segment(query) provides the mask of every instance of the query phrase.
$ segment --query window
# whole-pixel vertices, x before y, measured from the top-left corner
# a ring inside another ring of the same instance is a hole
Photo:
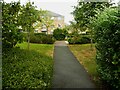
[[[62,25],[58,24],[58,27],[61,28],[61,26]]]

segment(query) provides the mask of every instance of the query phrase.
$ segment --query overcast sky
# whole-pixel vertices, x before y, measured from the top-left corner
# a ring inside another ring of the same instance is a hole
[[[74,10],[72,6],[78,5],[77,4],[77,0],[31,0],[29,1],[34,2],[35,6],[37,6],[37,8],[40,8],[44,10],[49,10],[62,15],[65,17],[65,23],[69,24],[69,21],[73,20],[73,18],[71,14],[70,13]],[[15,1],[20,1],[18,0],[5,0],[3,1],[10,3],[8,2]],[[29,0],[20,0],[21,3],[24,4]]]
[[[77,1],[79,0],[31,0],[29,1],[34,2],[35,6],[37,6],[37,8],[40,8],[44,10],[49,10],[62,15],[65,17],[65,23],[69,24],[69,21],[73,20],[73,17],[70,13],[74,10],[72,6],[76,6],[77,5]],[[21,4],[24,4],[28,1],[30,0],[20,0]],[[10,3],[8,2],[15,1],[20,1],[18,0],[5,0],[3,1]],[[117,2],[120,0],[115,0],[113,1]]]

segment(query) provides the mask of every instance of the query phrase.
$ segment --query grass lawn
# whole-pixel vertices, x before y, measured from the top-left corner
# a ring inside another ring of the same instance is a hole
[[[51,81],[53,73],[53,45],[43,44],[30,44],[30,51],[27,50],[27,43],[21,43],[23,44],[19,44],[15,45],[18,47],[19,46],[21,48],[16,48],[16,47],[10,50],[6,53],[3,53],[2,61],[3,65],[2,70],[2,82],[3,88],[36,88],[43,88],[41,89],[50,88],[51,86]]]
[[[79,61],[84,67],[89,74],[91,78],[93,81],[94,83],[95,81],[95,83],[99,88],[99,85],[98,85],[100,81],[99,82],[98,75],[98,74],[96,70],[97,65],[95,59],[96,53],[95,46],[93,46],[93,50],[91,50],[90,44],[83,44],[79,45],[69,45],[69,47],[70,49]]]

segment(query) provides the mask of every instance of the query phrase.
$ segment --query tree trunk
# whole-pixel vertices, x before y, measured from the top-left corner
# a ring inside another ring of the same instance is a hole
[[[29,51],[30,43],[29,45],[30,41],[30,30],[28,30],[28,49]]]
[[[47,28],[47,36],[48,34],[48,26]]]
[[[92,35],[92,31],[90,37],[91,35],[91,50],[93,50],[93,44]]]

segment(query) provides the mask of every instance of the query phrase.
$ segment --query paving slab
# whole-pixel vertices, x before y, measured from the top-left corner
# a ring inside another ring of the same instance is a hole
[[[95,88],[95,86],[90,79],[89,75],[88,74],[84,68],[78,61],[73,54],[69,49],[66,43],[64,42],[66,41],[57,41],[56,43],[55,41],[54,56],[54,68],[53,79],[52,83],[53,81],[52,87],[55,88]]]

